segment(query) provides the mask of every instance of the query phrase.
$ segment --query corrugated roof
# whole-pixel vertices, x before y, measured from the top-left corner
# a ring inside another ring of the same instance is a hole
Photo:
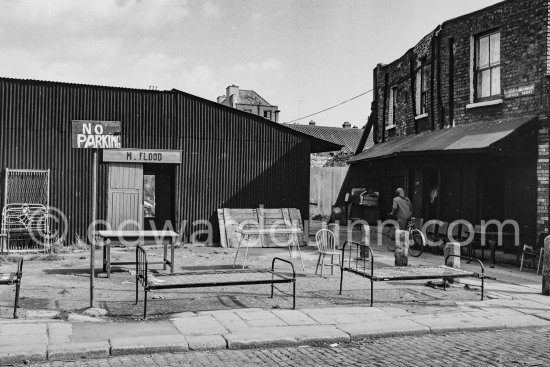
[[[257,122],[270,125],[276,129],[287,129],[294,134],[307,135],[311,138],[311,135],[303,133],[294,129],[289,129],[289,126],[277,123],[259,116],[248,113],[195,95],[190,94],[174,88],[170,90],[156,90],[121,87],[109,86],[93,84],[88,84],[54,81],[31,79],[21,79],[5,77],[0,77],[0,81],[10,81],[18,84],[41,85],[54,85],[75,88],[86,88],[102,90],[105,89],[116,91],[140,92],[155,95],[171,94],[175,93],[184,95],[190,98],[201,102],[217,109],[225,109],[234,113],[239,114]],[[332,151],[339,149],[341,145],[318,138],[314,137],[311,140],[311,153],[325,152]]]
[[[323,126],[284,124],[286,126],[319,139],[329,141],[342,146],[341,152],[355,152],[359,143],[364,130],[355,128],[343,128]]]
[[[440,130],[423,132],[415,135],[409,136],[398,137],[384,143],[376,144],[371,148],[364,151],[356,155],[347,162],[352,163],[396,156],[416,154],[427,152],[437,152],[441,153],[467,150],[472,151],[481,151],[489,149],[498,142],[511,134],[520,127],[531,121],[536,119],[536,116],[528,115],[520,117],[473,123],[461,125],[451,128]]]

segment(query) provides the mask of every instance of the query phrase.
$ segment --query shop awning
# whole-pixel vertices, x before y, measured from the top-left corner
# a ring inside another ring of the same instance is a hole
[[[471,153],[488,151],[500,141],[508,137],[521,127],[538,117],[531,115],[525,115],[520,117],[459,125],[451,128],[424,132],[418,134],[395,138],[383,143],[376,144],[372,147],[356,155],[347,162],[352,164],[371,160],[398,156],[429,153],[450,153],[467,152]]]

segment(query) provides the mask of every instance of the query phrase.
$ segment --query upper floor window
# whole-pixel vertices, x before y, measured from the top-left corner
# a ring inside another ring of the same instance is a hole
[[[500,80],[500,31],[496,30],[475,37],[475,94],[477,102],[489,99],[499,98],[501,93]]]
[[[427,79],[425,70],[426,69],[422,66],[417,69],[416,74],[416,86],[415,90],[416,96],[416,108],[415,115],[417,116],[422,115],[427,113]]]
[[[395,123],[395,113],[397,101],[397,87],[392,87],[390,90],[389,99],[388,118],[386,122],[386,128],[389,128],[394,127]]]
[[[271,119],[272,111],[264,111],[263,114],[264,118]]]

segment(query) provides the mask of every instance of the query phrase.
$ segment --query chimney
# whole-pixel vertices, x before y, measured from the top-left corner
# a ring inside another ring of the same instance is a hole
[[[224,96],[218,96],[217,99],[217,103],[222,103],[225,98],[226,100],[226,97]]]
[[[316,124],[314,120],[312,120],[309,122],[309,126],[315,126]]]
[[[235,107],[235,104],[239,102],[238,101],[239,87],[235,85],[231,85],[226,88],[226,98],[229,106],[231,107]]]
[[[342,125],[343,128],[351,128],[351,124],[348,122],[344,122]]]

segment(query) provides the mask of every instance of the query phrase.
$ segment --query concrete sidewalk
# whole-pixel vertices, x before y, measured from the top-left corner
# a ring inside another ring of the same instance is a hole
[[[98,322],[22,321],[0,321],[0,364],[50,360],[71,360],[85,358],[97,358],[128,354],[168,352],[184,352],[188,350],[234,349],[326,343],[344,343],[365,338],[427,334],[454,331],[467,331],[550,326],[550,298],[530,292],[518,299],[497,299],[473,302],[466,302],[445,309],[423,313],[411,313],[398,307],[347,307],[289,310],[242,309],[198,312],[187,312],[175,315],[170,320],[129,323]],[[497,289],[504,286],[493,282]],[[515,289],[503,289],[507,292],[515,292]]]

